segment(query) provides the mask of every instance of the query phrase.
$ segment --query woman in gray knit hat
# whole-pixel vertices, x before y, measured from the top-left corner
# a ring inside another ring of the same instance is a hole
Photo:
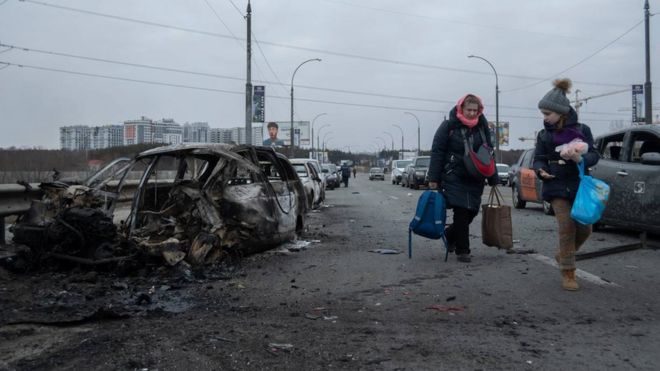
[[[539,177],[543,182],[542,196],[544,201],[550,202],[558,222],[559,248],[555,257],[561,271],[563,288],[572,291],[579,289],[575,276],[575,253],[587,239],[591,233],[591,226],[578,223],[571,218],[570,213],[580,181],[577,163],[584,162],[585,171],[598,162],[599,156],[594,146],[593,137],[590,129],[587,125],[579,123],[576,111],[572,108],[566,95],[571,87],[571,80],[567,79],[554,80],[554,87],[538,102],[538,107],[543,115],[543,120],[544,129],[538,133],[535,150],[534,167]],[[578,141],[586,153],[561,151],[563,145],[571,143],[574,147]]]

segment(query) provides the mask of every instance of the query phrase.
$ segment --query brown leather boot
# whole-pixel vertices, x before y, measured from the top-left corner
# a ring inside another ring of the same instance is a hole
[[[562,277],[562,285],[565,290],[571,291],[575,291],[579,289],[579,286],[576,280],[575,273],[575,269],[570,269],[568,270],[563,270],[561,271]]]

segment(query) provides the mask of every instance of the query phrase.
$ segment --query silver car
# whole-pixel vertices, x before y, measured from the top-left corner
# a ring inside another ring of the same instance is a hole
[[[307,200],[307,205],[309,209],[316,209],[320,207],[323,201],[322,195],[323,189],[323,183],[320,177],[319,173],[317,173],[315,167],[306,159],[289,159],[302,183],[304,188]]]
[[[399,184],[402,182],[403,174],[405,167],[413,161],[411,160],[394,160],[392,161],[392,165],[391,178],[392,184]]]

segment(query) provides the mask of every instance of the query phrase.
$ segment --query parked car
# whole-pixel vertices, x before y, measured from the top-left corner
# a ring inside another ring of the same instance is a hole
[[[411,162],[405,166],[404,170],[402,171],[401,186],[404,187],[410,187],[409,184],[409,178],[408,174],[412,172],[414,172],[414,165],[411,159]]]
[[[171,266],[184,259],[191,264],[205,264],[217,261],[230,250],[247,253],[261,250],[292,239],[303,230],[305,214],[307,210],[304,190],[300,180],[286,157],[269,147],[237,146],[218,144],[183,144],[147,150],[139,154],[125,166],[114,162],[82,185],[52,184],[44,198],[33,203],[34,210],[21,217],[13,227],[15,243],[24,243],[40,251],[55,253],[58,258],[84,262],[107,258],[117,254],[124,256],[138,251],[143,256],[160,256]],[[133,200],[130,210],[119,233],[114,231],[112,221],[114,210],[120,195]],[[140,174],[139,183],[133,192],[126,192],[131,176]],[[118,233],[132,243],[119,245],[116,238]],[[49,233],[36,233],[34,226],[44,228]],[[54,202],[64,197],[71,197],[71,202]],[[50,205],[49,213],[44,213],[45,205]],[[69,232],[74,227],[76,234]]]
[[[610,193],[608,203],[601,219],[596,226],[609,225],[631,230],[660,233],[660,124],[634,126],[601,136],[595,138],[595,145],[601,156],[600,160],[591,170],[591,175],[606,182],[610,187]]]
[[[534,153],[535,149],[528,149],[522,153],[515,165],[516,169],[511,182],[513,206],[518,209],[525,208],[527,202],[539,203],[543,205],[543,210],[545,214],[550,215],[554,213],[550,203],[542,200],[542,182],[537,176],[533,168]]]
[[[412,162],[412,160],[394,160],[392,161],[392,165],[391,178],[392,184],[400,184],[402,180],[402,175],[406,166]]]
[[[326,184],[325,177],[322,172],[322,168],[320,164],[317,159],[303,158],[292,158],[294,159],[290,159],[290,161],[302,161],[306,162],[311,165],[314,169],[316,173],[321,180],[321,194],[320,192],[321,201],[325,201],[325,190],[327,186]]]
[[[306,159],[290,159],[291,163],[302,183],[307,197],[307,205],[309,209],[316,209],[320,207],[323,201],[322,193],[324,195],[323,182],[320,176],[316,171],[315,167]]]
[[[417,189],[421,186],[428,186],[428,170],[430,163],[430,156],[420,156],[413,159],[410,165],[407,166],[406,171],[407,180],[406,181],[406,185],[410,188]]]
[[[515,172],[517,171],[518,165],[519,164],[515,163],[509,167],[507,180],[508,180],[507,184],[510,188],[512,186],[512,182]]]
[[[382,168],[376,167],[372,167],[369,172],[369,180],[379,179],[384,181],[385,179],[384,172]]]
[[[337,170],[337,166],[331,163],[327,164],[322,164],[322,172],[325,176],[325,180],[326,188],[332,190],[340,186],[340,182],[339,175]]]
[[[509,172],[510,168],[509,165],[501,163],[497,163],[496,166],[498,174],[500,184],[504,185],[508,185],[509,181]]]

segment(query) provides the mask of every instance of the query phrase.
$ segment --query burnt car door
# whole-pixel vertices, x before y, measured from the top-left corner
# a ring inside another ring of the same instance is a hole
[[[592,168],[592,175],[606,182],[610,187],[610,195],[608,203],[600,223],[615,225],[637,230],[660,231],[660,163],[652,160],[660,155],[660,136],[657,131],[645,129],[640,127],[606,136],[598,139],[597,146],[602,158],[597,165]]]
[[[248,146],[240,146],[233,151],[259,166],[261,170],[261,177],[263,177],[263,191],[259,196],[269,211],[269,215],[264,215],[268,224],[267,229],[277,231],[278,235],[277,242],[292,238],[297,230],[302,229],[302,216],[306,210],[299,207],[299,190],[295,184],[300,182],[288,161],[270,147]]]
[[[126,183],[124,179],[131,165],[132,159],[126,157],[122,157],[114,160],[92,175],[83,182],[83,185],[92,189],[96,197],[103,200],[102,212],[107,215],[112,215],[118,202],[122,196],[122,188]],[[132,195],[123,195],[129,199],[133,196]]]

